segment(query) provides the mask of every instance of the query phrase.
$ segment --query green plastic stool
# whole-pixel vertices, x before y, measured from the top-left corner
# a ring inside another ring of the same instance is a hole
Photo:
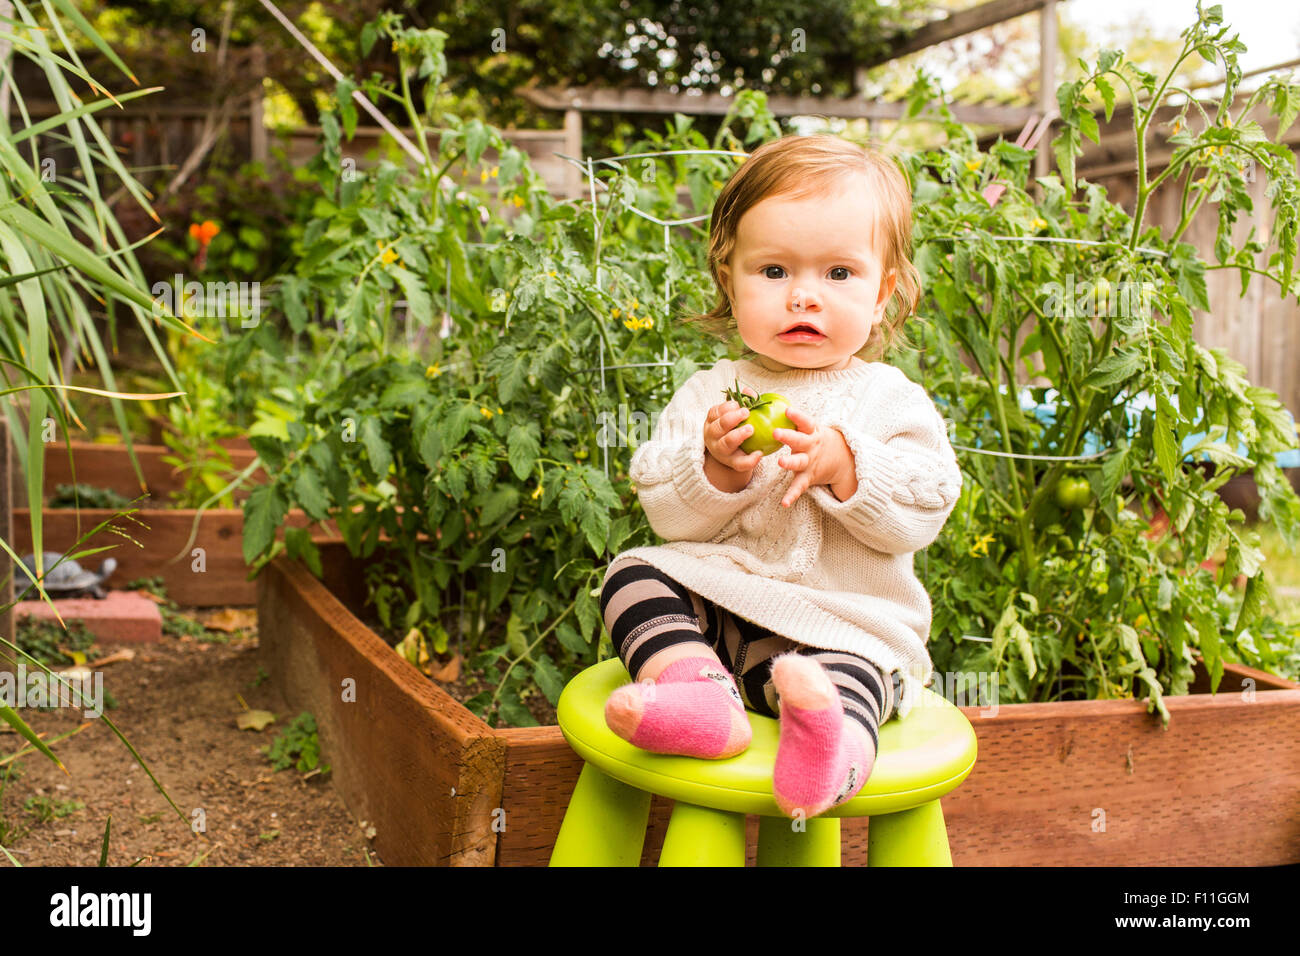
[[[906,718],[887,720],[880,730],[879,753],[867,784],[857,796],[817,817],[802,821],[802,831],[777,808],[771,788],[779,733],[779,721],[747,711],[753,731],[753,743],[743,754],[722,761],[648,753],[619,738],[604,722],[604,705],[611,692],[631,679],[620,660],[614,657],[584,670],[565,687],[558,704],[558,722],[569,745],[586,761],[571,799],[550,860],[550,866],[638,866],[642,854],[652,793],[675,800],[659,866],[745,866],[745,814],[761,815],[757,862],[759,866],[839,866],[841,861],[840,817],[872,816],[868,837],[869,866],[952,866],[940,798],[958,786],[973,768],[977,754],[976,736],[964,713],[943,698],[926,689]]]

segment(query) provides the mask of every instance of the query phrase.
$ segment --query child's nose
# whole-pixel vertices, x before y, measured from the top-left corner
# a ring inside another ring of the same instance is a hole
[[[819,299],[815,292],[797,286],[791,293],[790,308],[791,312],[820,311]]]

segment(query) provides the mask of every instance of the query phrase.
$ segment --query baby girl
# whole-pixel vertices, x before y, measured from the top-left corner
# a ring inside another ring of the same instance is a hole
[[[862,357],[880,357],[919,299],[919,274],[911,262],[911,193],[903,173],[891,159],[831,135],[787,136],[755,150],[723,187],[711,218],[710,267],[719,295],[714,309],[697,319],[705,330],[733,344],[738,335],[748,356],[698,371],[671,397],[650,438],[633,453],[630,475],[651,527],[666,544],[630,549],[612,560],[602,584],[601,610],[617,653],[634,681],[611,694],[604,713],[612,731],[651,752],[726,759],[744,751],[753,739],[745,708],[779,719],[780,734],[773,781],[776,803],[791,818],[816,816],[858,794],[872,771],[882,722],[906,714],[933,668],[926,648],[931,622],[930,598],[913,571],[913,554],[936,539],[959,496],[962,477],[941,418],[927,393],[893,366]],[[753,432],[746,407],[720,399],[737,378],[749,395],[777,391],[789,400],[787,416],[796,429],[777,429],[773,437],[786,447],[768,456],[740,449]]]

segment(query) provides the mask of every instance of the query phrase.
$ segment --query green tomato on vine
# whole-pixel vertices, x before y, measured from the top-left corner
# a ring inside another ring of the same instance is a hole
[[[1072,510],[1085,507],[1092,502],[1092,492],[1090,482],[1085,478],[1066,475],[1059,480],[1055,492],[1056,503],[1064,510]]]

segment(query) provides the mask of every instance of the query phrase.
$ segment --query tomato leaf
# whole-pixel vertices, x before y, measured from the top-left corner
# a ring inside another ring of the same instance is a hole
[[[507,459],[517,479],[525,480],[533,470],[540,453],[540,427],[534,420],[512,424],[507,439]]]

